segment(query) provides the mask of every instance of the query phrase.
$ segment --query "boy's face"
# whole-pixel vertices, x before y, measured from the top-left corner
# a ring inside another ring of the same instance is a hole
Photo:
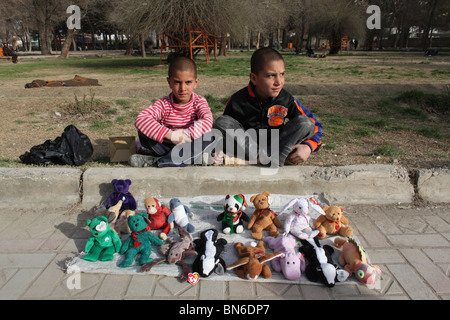
[[[265,64],[263,69],[256,74],[251,72],[250,79],[253,84],[256,88],[256,92],[259,98],[262,99],[274,98],[278,96],[282,89],[284,85],[285,81],[285,65],[283,60],[273,60]]]
[[[195,77],[194,71],[183,71],[179,70],[174,72],[172,76],[167,78],[168,84],[171,89],[174,96],[174,103],[182,105],[187,103],[190,101],[192,94],[197,86],[199,79]]]

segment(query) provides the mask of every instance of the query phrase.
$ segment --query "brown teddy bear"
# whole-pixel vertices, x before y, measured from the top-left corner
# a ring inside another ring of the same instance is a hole
[[[270,208],[270,193],[265,191],[261,194],[255,195],[251,197],[250,201],[252,202],[256,209],[253,213],[248,224],[248,229],[253,231],[252,236],[255,240],[262,240],[262,231],[267,230],[270,236],[276,238],[279,234],[277,227],[280,228],[282,227],[281,223],[276,215]]]
[[[318,236],[320,240],[321,239],[325,238],[327,234],[332,235],[338,234],[345,237],[350,237],[353,233],[352,227],[348,226],[343,226],[349,224],[348,220],[343,216],[343,207],[334,206],[325,206],[321,208],[325,211],[325,215],[320,215],[315,221],[313,225],[319,232]]]

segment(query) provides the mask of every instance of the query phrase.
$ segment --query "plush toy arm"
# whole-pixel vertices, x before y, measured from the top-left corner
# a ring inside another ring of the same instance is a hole
[[[275,215],[273,219],[273,221],[276,227],[281,228],[282,226],[281,222],[280,221],[276,215]]]
[[[190,219],[191,218],[193,217],[193,213],[191,211],[189,207],[185,206],[184,206],[186,213]]]
[[[223,212],[217,216],[217,221],[222,221],[224,217],[225,212]]]
[[[150,232],[148,232],[148,238],[150,242],[156,245],[159,245],[160,246],[164,244],[164,242],[160,239],[155,236]]]
[[[90,237],[87,242],[85,246],[85,250],[83,250],[87,253],[89,253],[92,248],[94,244],[94,238],[92,237]]]
[[[166,217],[170,216],[170,214],[171,214],[169,209],[165,206],[163,205],[161,205],[161,210]]]
[[[349,222],[347,218],[345,218],[342,214],[340,221],[345,225],[349,225]]]
[[[174,214],[172,213],[171,212],[167,219],[168,223],[170,224],[174,222],[175,218]]]
[[[122,246],[122,243],[120,238],[116,232],[112,231],[111,230],[112,239],[115,250],[115,252],[119,252]]]
[[[320,215],[315,221],[313,224],[314,227],[317,228],[322,225],[323,221],[324,222],[326,218],[326,216],[322,215]]]
[[[247,227],[249,230],[252,229],[254,223],[255,223],[257,216],[256,214],[253,214],[251,217]]]
[[[132,237],[131,236],[127,238],[123,244],[119,252],[121,254],[123,254],[127,251],[131,241]]]
[[[242,219],[247,222],[251,219],[249,217],[243,210],[242,213],[241,219]]]

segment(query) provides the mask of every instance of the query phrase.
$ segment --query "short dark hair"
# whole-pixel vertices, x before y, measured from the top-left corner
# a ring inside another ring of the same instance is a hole
[[[255,74],[264,69],[264,67],[268,62],[273,61],[277,61],[281,60],[284,61],[284,59],[280,53],[276,50],[272,48],[268,47],[264,47],[259,49],[254,52],[251,58],[251,72]]]
[[[168,76],[171,77],[173,76],[175,72],[180,70],[183,71],[194,71],[195,78],[197,78],[197,66],[195,62],[191,59],[187,57],[183,56],[178,56],[171,61],[169,65]]]

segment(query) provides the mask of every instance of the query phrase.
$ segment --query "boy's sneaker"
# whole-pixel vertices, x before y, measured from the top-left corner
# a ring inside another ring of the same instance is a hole
[[[134,154],[132,155],[131,155],[128,161],[129,165],[133,167],[144,167],[153,166],[156,162],[158,158],[152,156],[140,154]]]

